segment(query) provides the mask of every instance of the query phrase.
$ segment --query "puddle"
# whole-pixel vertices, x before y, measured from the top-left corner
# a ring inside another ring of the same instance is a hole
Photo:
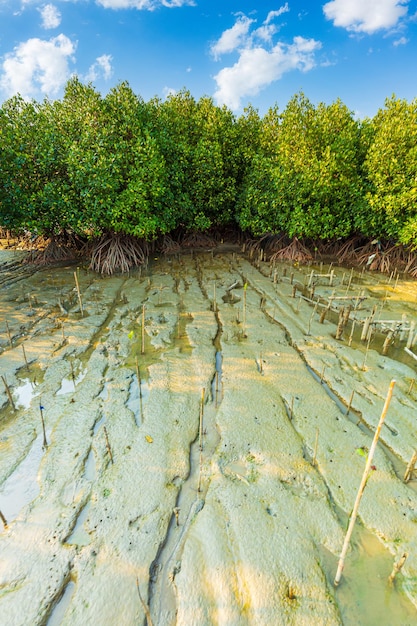
[[[215,404],[216,409],[221,402],[222,396],[222,363],[223,359],[222,352],[218,350],[215,355],[215,374],[211,382],[211,397]]]
[[[36,386],[30,379],[22,379],[23,384],[13,390],[13,394],[15,399],[15,404],[16,408],[20,407],[26,409],[30,408],[31,403],[36,394],[35,392]]]
[[[39,434],[34,441],[30,450],[25,458],[3,484],[0,490],[0,508],[9,523],[17,518],[21,510],[39,495],[40,489],[37,479],[38,472],[41,460],[44,454],[43,443],[43,434]]]
[[[100,419],[95,422],[93,429],[93,436],[95,436],[103,423],[105,422],[105,416],[103,415]]]
[[[134,414],[136,425],[139,426],[143,423],[143,408],[149,396],[149,388],[147,382],[142,380],[139,383],[137,375],[134,373],[129,388],[129,396],[125,406]]]
[[[61,395],[69,393],[75,391],[76,387],[85,377],[87,373],[87,369],[84,370],[74,377],[62,379],[61,386],[59,390],[57,391],[56,395]]]
[[[91,481],[95,480],[96,474],[96,466],[94,453],[92,449],[90,449],[90,451],[86,460],[84,468],[84,472],[83,476],[86,480]]]
[[[323,559],[325,571],[329,586],[333,588],[335,597],[344,624],[355,624],[359,626],[368,626],[372,624],[380,626],[391,626],[395,624],[403,626],[412,626],[416,624],[416,612],[414,606],[401,590],[401,572],[397,576],[393,585],[388,584],[388,578],[393,568],[394,558],[384,547],[379,540],[361,525],[357,524],[354,530],[352,544],[347,556],[340,585],[334,590],[333,583],[337,568],[338,558],[324,550]]]
[[[65,613],[70,603],[72,597],[75,591],[76,586],[74,581],[70,580],[65,587],[63,594],[58,603],[53,610],[49,618],[46,622],[47,626],[59,626],[61,625],[65,615]]]
[[[89,500],[84,506],[80,512],[77,518],[73,531],[65,541],[65,543],[70,545],[85,546],[90,544],[91,540],[90,533],[86,530],[85,526],[85,522],[87,521],[89,513],[91,507],[91,503]]]

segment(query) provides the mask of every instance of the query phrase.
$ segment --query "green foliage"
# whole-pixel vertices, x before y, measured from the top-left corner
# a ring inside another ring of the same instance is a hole
[[[396,242],[417,246],[417,98],[410,103],[393,97],[386,100],[384,109],[380,109],[372,122],[374,137],[367,153],[366,162],[367,174],[373,188],[368,192],[368,198],[372,211],[372,226],[379,236],[392,238]]]
[[[392,97],[372,120],[357,121],[341,101],[314,106],[301,92],[291,99],[282,113],[274,106],[261,118],[256,110],[249,106],[238,119],[225,107],[217,107],[208,96],[196,101],[187,90],[170,96],[163,102],[156,98],[146,103],[123,82],[103,97],[91,86],[72,78],[67,84],[62,101],[28,102],[17,96],[3,103],[0,109],[0,224],[11,229],[54,235],[67,231],[95,236],[110,231],[149,240],[175,230],[189,231],[234,225],[259,237],[267,232],[329,240],[354,234],[382,238],[417,247],[417,100],[410,103]]]

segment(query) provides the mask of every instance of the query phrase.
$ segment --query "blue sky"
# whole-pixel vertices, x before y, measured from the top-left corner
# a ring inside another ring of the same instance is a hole
[[[326,2],[303,0],[285,2],[264,0],[0,0],[0,102],[17,93],[27,98],[61,98],[67,78],[75,74],[84,82],[91,82],[104,95],[121,81],[128,81],[133,90],[147,101],[155,96],[165,98],[167,94],[187,88],[196,99],[210,95],[218,105],[226,105],[238,115],[250,103],[263,115],[275,103],[282,111],[291,97],[301,91],[315,104],[322,102],[329,104],[339,98],[359,117],[372,117],[392,94],[410,101],[417,97],[417,0],[330,0]]]

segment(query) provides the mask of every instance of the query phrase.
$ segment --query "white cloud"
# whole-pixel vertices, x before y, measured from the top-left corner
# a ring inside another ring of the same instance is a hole
[[[273,35],[275,35],[278,30],[278,28],[274,25],[271,24],[267,25],[265,24],[260,27],[256,29],[253,33],[254,36],[266,42],[271,42],[272,40]]]
[[[166,100],[169,96],[175,96],[177,92],[178,91],[173,88],[171,88],[167,86],[166,85],[163,89],[163,95]]]
[[[316,65],[314,57],[314,53],[321,48],[321,43],[313,39],[306,39],[302,37],[294,37],[292,44],[277,43],[270,51],[260,47],[249,47],[242,50],[238,60],[233,66],[224,68],[214,77],[217,84],[217,89],[214,95],[219,105],[224,104],[233,110],[237,110],[240,106],[241,100],[244,96],[256,96],[262,88],[281,78],[283,74],[292,70],[309,71]]]
[[[66,35],[61,34],[47,41],[36,38],[32,38],[18,45],[12,52],[5,55],[0,76],[0,87],[8,97],[18,93],[24,97],[35,97],[39,91],[45,95],[54,95],[62,88],[70,76],[69,63],[75,53],[76,45]]]
[[[236,21],[233,27],[224,31],[218,41],[211,46],[211,52],[215,58],[217,60],[222,54],[231,52],[239,48],[246,40],[250,27],[254,20],[249,18],[244,15],[240,15]]]
[[[61,15],[57,7],[51,4],[46,4],[41,8],[37,10],[41,13],[42,21],[42,27],[45,29],[52,29],[56,28],[60,25],[61,21]]]
[[[147,10],[151,11],[162,6],[169,8],[176,8],[184,6],[195,6],[195,0],[96,0],[97,3],[105,8],[114,9],[130,9]]]
[[[406,45],[409,41],[410,40],[403,36],[397,40],[393,42],[393,44],[395,47],[401,45]]]
[[[349,31],[360,33],[360,32],[371,34],[380,30],[393,28],[407,12],[407,5],[409,0],[332,0],[323,6],[323,10],[327,19],[333,21],[334,25],[345,28]]]
[[[107,81],[112,75],[113,71],[111,61],[112,63],[112,55],[104,54],[97,58],[95,62],[91,65],[88,72],[85,77],[85,82],[94,82],[98,79],[102,77]]]
[[[289,12],[289,7],[287,2],[286,4],[281,7],[278,10],[269,12],[265,21],[264,24],[267,24],[277,17],[278,17],[284,13]]]

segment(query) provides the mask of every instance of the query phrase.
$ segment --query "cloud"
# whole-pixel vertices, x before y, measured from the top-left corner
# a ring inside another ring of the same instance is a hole
[[[110,9],[130,9],[147,10],[151,11],[160,7],[177,8],[184,6],[195,6],[195,0],[96,0],[97,4]]]
[[[112,62],[112,55],[104,54],[97,58],[95,62],[91,65],[88,72],[85,77],[85,82],[94,82],[102,77],[107,80],[112,76],[113,70],[111,62]]]
[[[313,39],[306,39],[302,37],[294,37],[292,44],[278,43],[269,51],[261,47],[247,47],[241,51],[238,61],[231,67],[223,68],[214,78],[217,84],[217,89],[214,96],[220,106],[224,104],[233,110],[237,110],[240,106],[242,97],[257,95],[261,89],[281,78],[283,74],[292,70],[308,71],[315,67],[314,53],[321,48],[321,43]]]
[[[323,10],[327,19],[333,21],[334,25],[345,28],[349,31],[359,33],[364,33],[371,34],[384,29],[389,29],[395,26],[407,12],[407,5],[409,0],[332,0],[323,6]]]
[[[54,95],[62,88],[70,76],[69,61],[73,60],[76,44],[65,35],[61,34],[47,41],[36,38],[29,39],[25,42],[19,44],[12,52],[5,55],[0,74],[0,87],[5,93],[9,97],[18,93],[25,98],[35,97],[39,91],[45,95]]]
[[[232,52],[240,47],[246,40],[250,27],[254,20],[244,15],[239,15],[233,27],[224,31],[218,41],[212,45],[210,50],[216,60],[223,54]]]
[[[45,29],[52,29],[56,28],[60,25],[61,21],[61,15],[57,7],[52,4],[47,4],[40,8],[38,10],[41,15],[42,19],[42,27]]]
[[[278,10],[269,12],[265,21],[264,24],[269,24],[274,18],[278,17],[284,13],[289,12],[289,7],[287,2],[286,4],[281,7]]]
[[[393,42],[393,45],[396,47],[400,45],[406,45],[408,42],[409,44],[409,39],[405,38],[407,37],[402,36],[397,40]]]

